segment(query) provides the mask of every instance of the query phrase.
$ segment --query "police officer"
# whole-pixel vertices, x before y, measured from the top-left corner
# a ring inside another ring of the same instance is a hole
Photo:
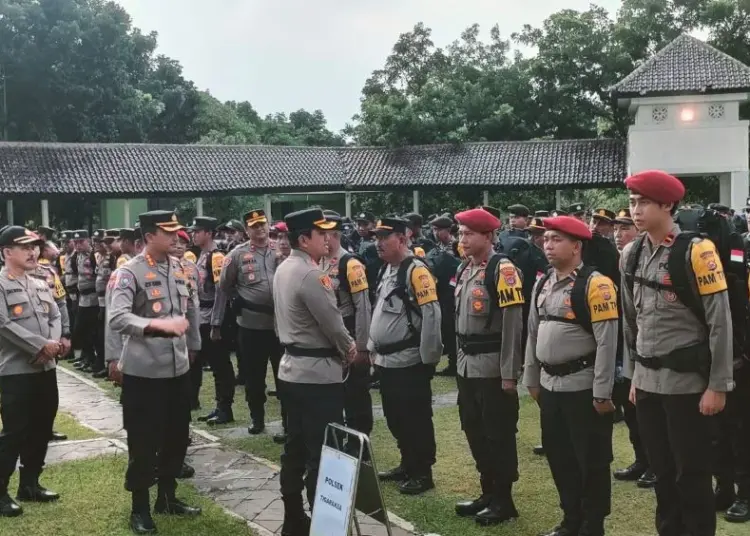
[[[593,211],[589,225],[592,232],[596,232],[602,236],[611,240],[613,237],[614,225],[616,216],[613,211],[603,208],[598,208]]]
[[[61,234],[65,241],[65,246],[62,264],[64,277],[63,281],[68,298],[69,319],[71,324],[72,344],[73,350],[79,350],[81,347],[77,335],[76,326],[78,310],[78,278],[77,267],[75,262],[76,258],[75,242],[73,239],[74,231],[68,230],[64,230]],[[83,355],[73,360],[74,367],[81,368],[85,363],[84,356]]]
[[[711,416],[723,410],[727,391],[732,391],[732,325],[726,282],[721,261],[712,242],[699,238],[680,240],[681,231],[671,218],[686,190],[679,179],[663,171],[643,171],[626,179],[625,184],[630,191],[631,214],[642,235],[625,248],[622,256],[624,321],[625,340],[634,350],[630,399],[636,406],[641,437],[656,478],[657,515],[656,524],[660,536],[676,534],[713,535],[716,529],[712,484],[711,457]],[[671,283],[678,272],[687,281],[688,293]],[[685,251],[684,258],[675,258],[674,250]]]
[[[278,365],[280,357],[280,346],[274,327],[273,280],[278,262],[275,247],[268,242],[268,221],[265,211],[256,208],[245,214],[244,218],[250,240],[234,249],[225,259],[220,281],[220,289],[234,299],[237,322],[239,327],[238,337],[240,374],[246,381],[246,397],[252,422],[247,431],[253,435],[261,434],[265,429],[266,376],[269,359],[274,371],[274,378],[278,377]]]
[[[410,238],[413,252],[416,256],[424,257],[435,247],[435,243],[431,240],[424,237],[422,233],[422,229],[424,221],[422,215],[415,212],[405,214],[404,218],[408,223],[408,227],[411,234]]]
[[[363,248],[363,242],[368,243],[374,242],[372,235],[372,231],[375,225],[375,218],[373,214],[369,212],[360,212],[353,218],[356,225],[356,233],[353,233],[350,237],[350,242],[354,252],[362,256]]]
[[[320,267],[330,278],[337,305],[349,333],[356,340],[358,359],[348,367],[344,384],[345,390],[344,410],[346,426],[370,436],[373,426],[372,400],[369,390],[371,362],[367,346],[372,313],[372,309],[369,297],[369,288],[363,264],[355,257],[347,253],[341,244],[342,230],[342,219],[334,215],[326,215],[326,219],[336,225],[329,232],[328,243],[330,253],[321,260]]]
[[[429,221],[438,245],[427,254],[427,259],[433,274],[437,280],[437,290],[441,311],[441,334],[444,347],[444,351],[448,358],[448,367],[436,373],[437,376],[452,377],[456,376],[457,360],[454,293],[456,282],[455,277],[460,261],[458,257],[456,245],[451,234],[454,222],[447,214]]]
[[[287,412],[288,434],[281,460],[280,486],[285,509],[282,531],[283,536],[306,536],[309,532],[310,521],[303,511],[302,489],[306,488],[309,505],[314,504],[321,449],[327,424],[333,422],[341,423],[344,404],[343,363],[355,360],[357,347],[350,335],[337,308],[331,278],[318,267],[321,260],[328,252],[328,232],[337,224],[327,221],[321,209],[309,209],[288,214],[285,218],[292,248],[291,256],[279,266],[274,278],[273,297],[280,340],[285,349],[279,369],[280,388]]]
[[[514,237],[527,238],[528,234],[526,230],[528,226],[528,219],[530,215],[530,211],[529,208],[521,204],[515,204],[508,207],[509,217],[508,226],[509,228],[499,233],[499,239],[501,242],[505,240],[509,237]]]
[[[0,517],[13,517],[21,515],[23,509],[7,495],[9,482],[20,456],[21,466],[17,498],[22,501],[49,502],[59,499],[59,495],[40,486],[39,480],[58,407],[58,392],[56,379],[55,362],[64,350],[61,340],[62,331],[60,315],[55,299],[46,282],[29,275],[37,266],[37,247],[43,243],[37,235],[21,226],[7,226],[0,234],[0,251],[5,264],[0,271],[0,414],[4,427],[0,436]]]
[[[456,513],[460,516],[473,516],[478,524],[486,526],[497,524],[519,516],[512,499],[512,485],[518,478],[518,463],[516,438],[519,404],[516,383],[523,366],[522,344],[524,295],[521,276],[512,262],[506,258],[499,260],[490,274],[488,263],[493,255],[492,238],[502,222],[482,209],[472,209],[456,215],[461,243],[470,260],[459,268],[456,283],[456,305],[455,314],[458,336],[458,399],[461,424],[480,475],[482,494],[478,499],[457,504]]]
[[[198,406],[204,365],[210,365],[214,377],[216,404],[216,408],[208,414],[198,419],[211,425],[226,424],[234,421],[232,407],[234,399],[235,382],[234,371],[230,357],[230,352],[223,341],[221,328],[226,310],[227,294],[218,287],[225,256],[215,245],[214,240],[218,219],[210,217],[195,217],[190,229],[193,233],[193,243],[200,248],[200,255],[196,264],[198,280],[197,292],[200,308],[200,320],[201,350],[191,368],[192,393],[191,402],[194,408]]]
[[[586,217],[587,212],[584,204],[580,202],[577,202],[570,205],[564,210],[565,214],[575,218],[587,224],[589,223]]]
[[[540,404],[542,440],[563,511],[563,522],[547,536],[603,536],[604,522],[611,509],[610,465],[613,457],[612,436],[614,406],[611,399],[614,378],[618,333],[618,304],[615,285],[610,279],[582,263],[583,242],[592,238],[591,232],[585,223],[569,216],[545,219],[545,250],[552,269],[535,284],[529,318],[524,381],[531,395]]]
[[[114,255],[111,247],[119,233],[117,230],[96,230],[94,239],[98,239],[104,250],[100,256],[98,256],[96,264],[96,275],[95,286],[99,309],[99,319],[96,332],[97,338],[97,355],[104,366],[100,370],[96,371],[91,375],[95,378],[104,378],[108,376],[108,371],[106,367],[105,342],[106,308],[106,288],[113,270],[116,264],[116,256]]]
[[[85,365],[79,369],[83,372],[98,372],[104,369],[103,356],[98,356],[96,349],[96,338],[99,310],[98,299],[96,293],[96,262],[89,237],[88,231],[81,229],[73,232],[73,238],[76,246],[75,265],[75,271],[77,275],[78,303],[75,338],[80,341],[81,349],[81,354],[84,358]]]
[[[377,289],[377,300],[374,306],[368,349],[375,354],[374,363],[380,374],[380,387],[384,414],[390,431],[396,440],[401,454],[401,463],[395,468],[380,474],[381,480],[398,482],[400,493],[413,495],[420,494],[434,487],[432,472],[436,454],[434,428],[432,419],[431,380],[443,350],[441,335],[441,312],[434,278],[422,260],[418,262],[408,248],[407,221],[395,218],[380,219],[375,229],[378,252],[385,263]]]
[[[124,336],[124,344],[121,357],[123,422],[128,436],[129,463],[126,475],[126,489],[132,493],[131,530],[138,534],[153,533],[156,528],[150,513],[149,489],[158,478],[158,489],[155,511],[161,513],[192,516],[200,513],[200,509],[190,507],[175,497],[176,479],[180,474],[187,449],[190,414],[190,358],[200,347],[198,308],[195,299],[191,299],[187,279],[178,260],[167,255],[182,227],[173,211],[158,210],[138,215],[146,247],[143,252],[119,268],[112,292],[112,303],[109,320],[112,330]]]
[[[635,462],[627,467],[614,471],[614,478],[623,481],[636,481],[638,487],[645,488],[651,488],[655,483],[655,478],[649,466],[645,450],[640,437],[635,406],[629,400],[632,377],[626,362],[630,360],[632,350],[623,340],[621,353],[618,357],[617,372],[613,392],[613,401],[616,407],[622,409],[623,418],[628,428],[629,438],[635,454]],[[629,208],[619,210],[614,221],[614,238],[617,249],[622,252],[625,247],[637,237],[638,231],[633,222]]]
[[[132,228],[121,228],[119,234],[119,243],[120,255],[118,256],[115,268],[118,268],[122,266],[128,261],[137,255],[136,245],[137,235],[136,230]]]
[[[544,234],[545,230],[543,221],[543,217],[538,216],[534,216],[531,220],[527,229],[530,241],[533,245],[543,251],[544,243]],[[536,211],[539,212],[547,212],[545,211]]]

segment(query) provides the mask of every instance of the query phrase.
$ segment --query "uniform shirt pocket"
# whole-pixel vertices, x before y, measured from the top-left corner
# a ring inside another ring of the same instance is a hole
[[[261,277],[253,263],[244,263],[241,268],[242,274],[242,279],[246,285],[255,285],[261,281]]]
[[[45,291],[41,291],[37,294],[39,301],[39,307],[38,311],[43,314],[47,316],[50,314],[54,300],[50,292],[47,290]]]
[[[6,295],[6,299],[8,306],[8,315],[11,320],[18,321],[32,317],[34,313],[32,305],[29,300],[27,295],[24,293],[15,293]]]
[[[190,297],[190,294],[188,290],[185,285],[177,285],[177,291],[179,296],[180,304],[180,310],[182,314],[186,314],[188,307],[188,301]]]
[[[152,287],[145,291],[146,302],[145,305],[145,316],[148,318],[157,318],[166,315],[168,311],[166,311],[167,305],[166,297],[163,289],[159,287]]]

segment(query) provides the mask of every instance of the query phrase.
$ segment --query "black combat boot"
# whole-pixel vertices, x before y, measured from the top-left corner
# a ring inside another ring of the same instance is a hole
[[[470,517],[474,516],[489,506],[492,496],[492,482],[491,478],[484,476],[480,476],[480,483],[482,491],[481,495],[479,498],[469,501],[463,501],[456,504],[455,509],[456,514],[461,517]]]
[[[639,479],[636,482],[637,487],[644,489],[650,489],[655,487],[657,479],[655,474],[651,469],[647,469]]]
[[[149,498],[149,494],[148,490],[132,491],[132,507],[129,524],[132,532],[136,534],[153,534],[158,531],[151,515]]]
[[[512,484],[502,483],[496,483],[489,505],[484,509],[476,514],[475,518],[475,522],[481,526],[493,526],[518,517],[519,515],[514,503],[512,496]]]
[[[183,463],[180,473],[177,478],[180,479],[188,479],[192,478],[195,474],[195,469],[187,463]]]
[[[747,498],[743,498],[743,495],[740,495],[726,512],[724,516],[728,522],[738,523],[742,523],[750,521],[750,502]],[[740,492],[744,491],[741,488]]]
[[[207,419],[207,424],[213,426],[226,424],[234,422],[233,410],[232,410],[231,406],[227,407],[221,407],[217,408],[215,415]]]
[[[282,500],[284,504],[284,516],[281,534],[283,536],[309,536],[311,520],[304,511],[302,496],[300,495],[293,495],[283,496]]]
[[[400,483],[408,479],[408,476],[405,470],[400,463],[398,466],[392,469],[378,473],[378,477],[380,481],[387,482],[396,482]]]
[[[637,481],[645,473],[648,468],[648,464],[638,461],[637,461],[625,468],[616,470],[613,475],[616,480],[623,481]]]
[[[19,501],[35,502],[46,503],[55,501],[59,499],[59,495],[52,491],[46,489],[39,485],[38,479],[40,472],[22,468],[20,471],[19,485],[17,497]]]
[[[210,412],[207,415],[199,416],[197,420],[200,422],[207,422],[217,416],[219,412],[219,408],[215,408]]]
[[[201,509],[197,507],[191,507],[175,497],[176,483],[174,480],[163,479],[159,481],[157,495],[157,499],[155,504],[154,511],[159,514],[163,514],[185,516],[196,516],[201,514]]]
[[[264,410],[259,411],[251,412],[251,425],[248,429],[248,433],[251,435],[259,435],[265,431]]]
[[[431,473],[423,476],[409,476],[408,480],[402,482],[399,486],[399,493],[406,495],[419,495],[434,488],[435,486]]]
[[[0,517],[15,517],[20,516],[23,512],[23,508],[19,505],[8,495],[7,490],[8,482],[0,479]]]

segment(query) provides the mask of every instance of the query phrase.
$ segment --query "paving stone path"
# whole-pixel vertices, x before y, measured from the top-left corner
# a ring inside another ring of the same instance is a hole
[[[213,499],[227,511],[246,520],[251,528],[261,536],[279,535],[283,518],[283,505],[280,498],[279,481],[279,467],[270,462],[227,447],[219,443],[219,438],[200,430],[193,430],[202,439],[189,448],[189,463],[195,467],[197,473],[191,483],[203,494]],[[126,451],[120,406],[93,382],[61,367],[57,369],[61,410],[71,414],[82,424],[98,432],[104,437],[91,440],[62,442],[51,444],[47,462],[53,463],[95,456],[122,453]],[[384,525],[359,514],[360,526],[363,536],[383,536],[387,534]],[[391,514],[393,536],[413,536],[417,533],[409,523]],[[244,438],[248,432],[243,428]]]

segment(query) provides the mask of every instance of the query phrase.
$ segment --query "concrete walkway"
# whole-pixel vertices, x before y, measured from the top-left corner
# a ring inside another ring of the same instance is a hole
[[[283,518],[283,506],[280,498],[279,481],[279,467],[270,462],[224,446],[219,442],[219,438],[204,431],[193,429],[194,441],[188,452],[188,462],[196,468],[196,476],[191,482],[199,492],[213,499],[226,510],[246,520],[251,528],[261,536],[279,535]],[[93,382],[69,370],[58,367],[58,380],[60,395],[60,409],[72,415],[82,424],[98,432],[104,437],[91,440],[64,442],[51,445],[48,457],[50,463],[101,455],[126,452],[126,446],[123,442],[122,415],[119,404]],[[362,536],[383,536],[387,534],[385,527],[376,521],[359,515]],[[392,520],[392,536],[413,536],[417,533],[410,524],[389,513]]]

